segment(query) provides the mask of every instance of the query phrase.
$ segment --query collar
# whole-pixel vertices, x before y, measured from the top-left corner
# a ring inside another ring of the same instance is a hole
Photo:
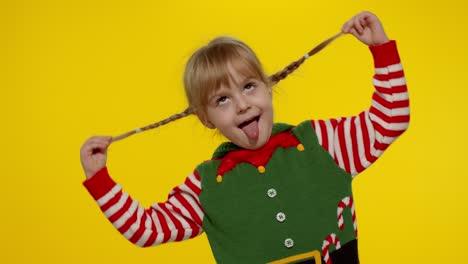
[[[250,150],[242,148],[230,142],[225,142],[218,147],[213,155],[213,160],[222,160],[218,168],[217,181],[221,183],[223,175],[233,169],[238,164],[242,162],[246,162],[256,167],[260,173],[265,173],[265,167],[275,150],[279,147],[288,148],[286,147],[296,146],[300,152],[304,149],[303,145],[298,140],[291,131],[292,126],[284,123],[277,123],[273,125],[272,135],[266,144],[260,148],[255,150]]]
[[[216,149],[212,157],[212,159],[219,159],[224,157],[227,153],[238,150],[246,150],[241,147],[238,146],[231,142],[224,142]],[[276,123],[273,125],[271,137],[265,146],[259,149],[253,151],[257,151],[262,149],[267,145],[268,145],[274,136],[282,132],[290,130],[293,126],[288,124],[282,123]]]

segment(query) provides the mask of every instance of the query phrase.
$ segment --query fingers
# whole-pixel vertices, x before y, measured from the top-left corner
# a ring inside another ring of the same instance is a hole
[[[346,23],[345,24],[342,28],[342,32],[348,34],[352,34],[355,36],[357,36],[363,34],[365,26],[361,24],[361,23],[358,18],[354,18],[352,19]]]
[[[80,157],[81,163],[85,173],[87,179],[91,178],[101,169],[106,165],[107,155],[107,151],[109,146],[112,142],[112,137],[108,136],[95,136],[86,140],[82,147],[80,151]]]
[[[85,143],[85,144],[98,143],[102,143],[106,145],[107,145],[111,144],[112,140],[112,137],[108,136],[96,136],[89,138]]]
[[[364,32],[365,28],[368,26],[369,22],[368,20],[373,14],[369,12],[365,11],[356,15],[349,20],[343,25],[342,30],[343,33],[351,33],[352,35],[352,29],[354,28],[356,32],[361,36]]]
[[[357,32],[356,27],[355,29],[354,27],[350,29],[349,32],[351,34],[356,37],[359,37],[360,34]]]
[[[107,144],[100,142],[95,142],[91,143],[86,146],[85,153],[90,154],[94,154],[100,152],[104,153],[107,150],[108,144]]]
[[[112,137],[108,136],[94,136],[85,141],[81,149],[82,154],[87,155],[91,155],[97,152],[105,152],[111,143],[112,141]]]
[[[351,33],[351,30],[354,29],[359,32],[363,30],[363,28],[358,19],[360,19],[356,16],[355,16],[349,20],[343,25],[342,30],[343,33]]]
[[[358,19],[360,25],[364,28],[364,27],[368,27],[369,25],[367,18],[369,18],[365,15],[361,16]]]
[[[350,21],[345,22],[343,26],[342,27],[342,32],[345,33],[350,33],[350,30],[352,26],[351,20],[348,20]]]
[[[365,25],[361,24],[361,16],[357,15],[359,16],[354,17],[353,25],[354,27],[360,35],[363,33]]]

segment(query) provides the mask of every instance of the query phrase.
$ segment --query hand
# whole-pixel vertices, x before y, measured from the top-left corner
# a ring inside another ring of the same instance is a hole
[[[112,141],[112,137],[108,136],[94,136],[85,141],[85,142],[81,148],[80,153],[81,163],[85,173],[87,179],[91,178],[95,174],[104,167],[106,166],[107,154],[107,150]]]
[[[370,46],[373,45],[380,45],[385,43],[389,41],[387,36],[380,21],[377,16],[370,12],[365,11],[356,15],[344,24],[342,28],[342,32],[354,35],[358,39],[365,44]]]

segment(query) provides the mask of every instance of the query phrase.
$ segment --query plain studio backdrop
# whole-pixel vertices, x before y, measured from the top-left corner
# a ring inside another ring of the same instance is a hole
[[[467,4],[462,1],[449,0],[440,2],[414,1],[263,1],[166,0],[116,1],[1,1],[0,8],[1,163],[2,179],[0,194],[2,205],[0,237],[2,263],[192,263],[215,263],[205,234],[189,241],[142,249],[127,242],[105,218],[82,184],[85,177],[80,164],[79,151],[83,142],[92,135],[116,135],[159,120],[185,109],[187,105],[183,92],[182,77],[184,64],[193,51],[216,36],[229,35],[243,40],[255,50],[268,73],[273,73],[299,57],[323,40],[339,32],[342,24],[359,11],[368,10],[378,15],[391,39],[396,39],[406,74],[410,96],[411,120],[409,129],[374,165],[357,177],[353,184],[359,230],[360,263],[464,263],[467,232],[466,161],[467,136],[466,112],[466,52]],[[275,121],[296,124],[304,120],[354,115],[369,107],[373,90],[371,79],[373,72],[372,57],[366,46],[350,35],[338,39],[277,86],[274,93]],[[108,162],[109,171],[131,196],[146,206],[165,200],[170,189],[183,181],[200,162],[209,159],[215,147],[225,139],[203,127],[193,116],[158,129],[133,136],[110,146]]]

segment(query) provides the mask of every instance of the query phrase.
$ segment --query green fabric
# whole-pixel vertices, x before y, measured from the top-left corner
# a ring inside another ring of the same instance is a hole
[[[229,172],[224,174],[222,183],[216,182],[217,170],[221,160],[214,160],[203,163],[197,169],[201,179],[202,191],[200,195],[200,201],[205,213],[203,221],[203,228],[207,235],[215,258],[220,263],[264,263],[315,250],[322,252],[322,244],[327,235],[335,233],[342,244],[355,239],[350,210],[343,210],[345,229],[339,230],[337,220],[337,205],[344,197],[351,196],[351,183],[352,177],[338,166],[327,152],[319,144],[314,130],[308,120],[291,130],[306,149],[302,152],[293,147],[285,149],[278,147],[265,167],[267,172],[260,174],[255,167],[247,163],[240,163]],[[281,124],[274,127],[276,133],[290,129],[288,125]],[[217,149],[218,155],[233,147],[229,143]],[[278,222],[275,215],[282,211],[286,216],[285,222]],[[285,247],[284,242],[286,238],[294,239],[294,246],[290,248]],[[273,187],[277,192],[276,197],[270,198],[266,192]],[[331,245],[330,252],[335,249]]]

